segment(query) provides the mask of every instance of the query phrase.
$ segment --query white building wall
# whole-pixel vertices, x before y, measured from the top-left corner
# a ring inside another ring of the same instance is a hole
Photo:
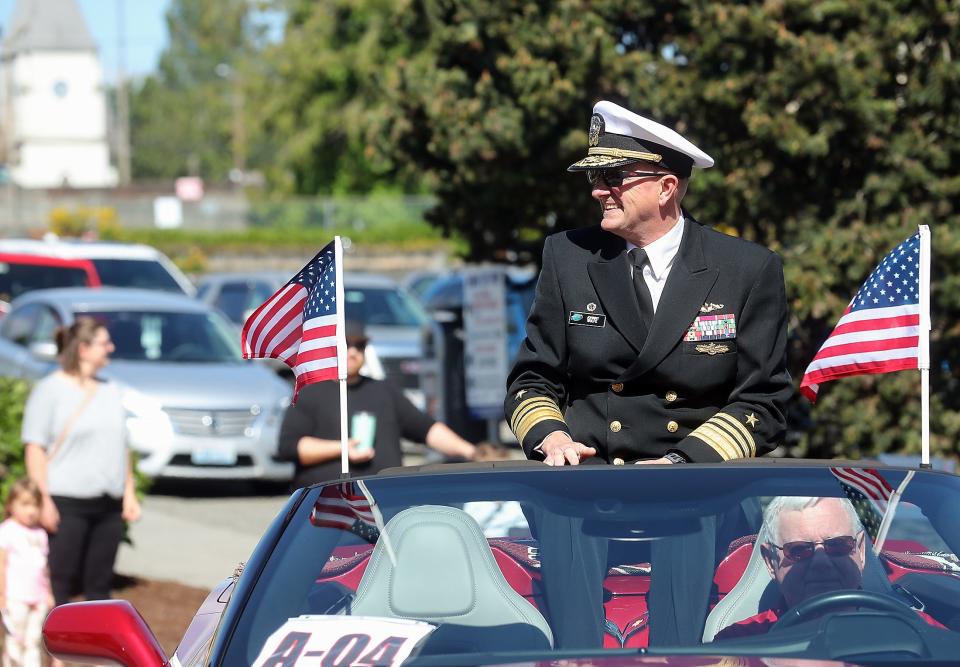
[[[4,64],[7,102],[3,107],[11,113],[8,142],[11,175],[15,183],[23,187],[111,187],[117,184],[116,170],[110,164],[109,145],[107,139],[107,111],[101,66],[95,52],[37,52],[17,54]]]

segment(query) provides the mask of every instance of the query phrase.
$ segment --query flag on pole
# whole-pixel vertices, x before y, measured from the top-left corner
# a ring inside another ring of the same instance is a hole
[[[806,370],[801,381],[800,390],[811,402],[815,402],[821,384],[843,377],[866,374],[876,374],[918,368],[920,341],[920,315],[921,291],[929,288],[920,279],[921,242],[919,233],[905,240],[884,258],[863,284],[846,309],[835,327]]]
[[[351,532],[372,543],[376,542],[380,532],[376,524],[376,519],[370,502],[354,482],[345,482],[324,487],[316,501],[310,515],[310,523],[315,526],[339,529]]]
[[[279,358],[292,369],[296,377],[294,401],[303,386],[320,381],[346,378],[346,346],[344,334],[343,285],[342,278],[342,250],[340,238],[336,239],[321,250],[300,272],[251,314],[244,324],[240,335],[244,359],[261,358]]]
[[[876,541],[879,533],[887,506],[893,495],[895,489],[874,469],[834,467],[829,470],[838,479],[845,494],[852,504],[862,524],[872,540]]]

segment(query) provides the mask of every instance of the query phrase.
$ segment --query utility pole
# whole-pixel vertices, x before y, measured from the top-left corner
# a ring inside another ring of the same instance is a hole
[[[117,85],[116,92],[117,100],[116,107],[117,111],[116,126],[116,149],[119,184],[123,186],[128,185],[131,180],[131,166],[129,120],[129,102],[125,71],[125,53],[126,31],[124,5],[125,0],[116,0],[117,22],[118,33],[117,44]]]

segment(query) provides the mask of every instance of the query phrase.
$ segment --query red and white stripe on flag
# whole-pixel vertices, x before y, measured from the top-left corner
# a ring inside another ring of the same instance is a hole
[[[880,474],[877,470],[869,468],[831,467],[830,472],[842,482],[860,491],[868,498],[877,503],[885,503],[889,501],[894,491],[892,487]]]
[[[369,525],[375,525],[375,519],[369,502],[366,497],[356,491],[355,484],[351,483],[343,483],[325,487],[316,501],[310,515],[311,524],[318,527],[327,527],[345,530],[351,530],[358,520]]]
[[[824,343],[806,370],[801,381],[800,390],[811,402],[815,401],[822,383],[849,376],[884,373],[918,368],[920,336],[920,238],[918,234],[909,238],[888,254],[874,270],[851,301],[833,331]]]
[[[297,274],[251,314],[244,324],[241,333],[242,352],[245,359],[262,358],[280,359],[292,369],[296,377],[294,400],[302,387],[315,382],[346,378],[342,273],[342,252],[339,236],[327,245]]]

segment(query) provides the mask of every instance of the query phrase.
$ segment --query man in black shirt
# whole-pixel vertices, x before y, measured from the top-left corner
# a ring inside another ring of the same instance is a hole
[[[474,458],[475,446],[461,438],[447,426],[417,409],[394,384],[359,375],[365,359],[364,351],[368,341],[360,324],[348,321],[346,325],[347,357],[347,391],[348,423],[352,423],[354,415],[365,412],[375,417],[375,429],[372,448],[363,448],[356,438],[348,440],[351,473],[359,475],[373,474],[382,469],[402,465],[400,438],[422,443],[446,455],[470,460]],[[296,463],[296,469],[292,483],[293,489],[337,479],[341,468],[339,386],[335,380],[308,385],[301,390],[297,402],[286,410],[279,438],[278,458]]]

